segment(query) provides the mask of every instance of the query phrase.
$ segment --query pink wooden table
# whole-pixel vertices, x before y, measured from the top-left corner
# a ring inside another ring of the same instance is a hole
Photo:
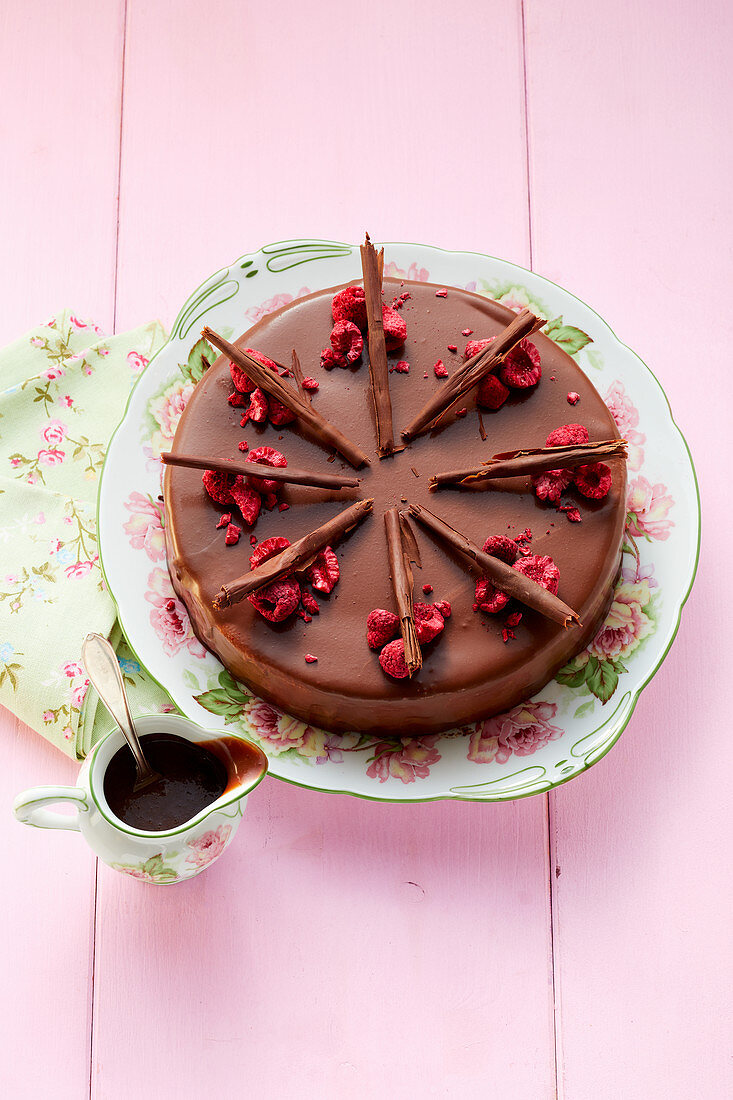
[[[268,240],[307,235],[359,240],[366,226],[375,237],[486,251],[536,268],[594,306],[660,377],[697,460],[709,539],[676,643],[615,750],[585,776],[552,794],[512,804],[377,805],[266,782],[258,792],[233,851],[206,875],[172,891],[146,888],[96,864],[77,836],[24,829],[7,818],[11,795],[34,782],[72,782],[76,768],[5,712],[0,718],[6,895],[2,906],[4,1094],[16,1098],[320,1097],[696,1098],[730,1096],[730,991],[729,672],[719,641],[730,598],[730,304],[733,297],[730,6],[726,1],[414,0],[367,4],[169,0],[7,0],[0,8],[3,248],[1,338],[4,342],[67,303],[120,331],[156,316],[170,324],[184,296],[210,271]],[[366,58],[380,81],[376,95],[362,90]]]

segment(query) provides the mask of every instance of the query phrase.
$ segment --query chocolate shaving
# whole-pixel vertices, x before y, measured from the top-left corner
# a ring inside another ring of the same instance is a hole
[[[411,563],[416,565],[418,568],[422,568],[421,556],[416,538],[413,529],[404,513],[399,512],[400,526],[402,534],[403,548]],[[407,498],[401,498],[403,503],[407,503]]]
[[[366,454],[337,428],[327,420],[308,402],[303,400],[299,394],[277,374],[268,367],[264,367],[237,346],[230,343],[207,326],[201,334],[250,377],[258,386],[295,413],[320,443],[334,448],[356,468],[369,462]]]
[[[410,677],[422,667],[422,657],[415,627],[413,597],[413,587],[414,583],[409,551],[404,544],[402,528],[398,509],[394,507],[386,511],[384,517],[387,540],[390,574],[396,601],[404,647],[404,657]]]
[[[619,457],[625,459],[627,455],[627,444],[625,440],[609,440],[591,443],[510,451],[498,453],[481,465],[464,469],[437,473],[430,479],[429,487],[432,491],[444,485],[456,485],[480,482],[490,479],[529,475],[562,468],[573,468],[603,459]]]
[[[437,424],[450,407],[492,371],[519,342],[541,328],[546,322],[533,314],[525,308],[510,323],[488,346],[462,364],[445,382],[443,386],[432,396],[413,420],[402,432],[402,437],[408,441]]]
[[[340,538],[372,512],[373,498],[359,500],[313,531],[298,540],[273,557],[268,559],[246,574],[224,585],[213,601],[213,607],[217,610],[227,608],[289,573],[304,569],[310,564],[317,553]]]
[[[497,588],[566,628],[572,624],[581,625],[578,614],[556,596],[540,585],[497,558],[486,553],[468,538],[428,510],[416,505],[409,505],[409,512],[439,539],[477,566],[481,573],[487,576]]]
[[[303,400],[309,404],[312,404],[310,393],[304,388],[304,377],[300,361],[294,348],[292,351],[292,373],[297,385],[299,394]]]
[[[215,470],[234,475],[240,474],[249,477],[266,478],[273,481],[336,490],[344,488],[357,488],[362,480],[357,477],[315,472],[291,467],[271,467],[263,463],[240,461],[228,461],[222,458],[194,456],[164,451],[161,455],[161,461],[166,465],[207,470]]]
[[[376,419],[378,451],[380,457],[391,455],[395,451],[391,401],[389,385],[389,371],[382,315],[382,286],[384,255],[383,247],[377,254],[367,232],[364,244],[360,247],[367,315],[370,381]]]

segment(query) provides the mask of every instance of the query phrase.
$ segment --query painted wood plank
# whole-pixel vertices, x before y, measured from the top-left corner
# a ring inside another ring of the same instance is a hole
[[[198,880],[170,891],[152,890],[100,869],[92,1095],[118,1100],[140,1091],[192,1095],[244,1086],[255,1096],[486,1095],[487,1080],[516,1099],[555,1095],[547,867],[546,802],[542,799],[496,808],[469,805],[383,806],[305,791],[270,781],[253,796],[241,837],[222,862]],[[520,11],[514,0],[496,0],[485,6],[408,2],[373,13],[332,3],[267,5],[131,3],[129,7],[123,141],[118,319],[122,327],[157,313],[170,322],[186,293],[212,269],[265,240],[309,234],[359,239],[366,224],[375,237],[424,240],[528,259]],[[360,76],[363,57],[371,57],[382,84],[377,95],[364,95]],[[469,175],[471,200],[455,202],[457,183]],[[366,161],[369,148],[385,150],[377,172]],[[495,146],[503,148],[501,171],[495,169]],[[466,63],[491,52],[491,65]]]
[[[533,247],[536,268],[578,293],[604,316],[659,376],[696,459],[710,538],[703,552],[698,580],[671,653],[642,699],[620,745],[585,777],[551,796],[555,885],[556,986],[562,1006],[561,1093],[566,1099],[730,1096],[731,948],[725,896],[732,886],[729,842],[730,805],[726,767],[730,737],[725,691],[730,679],[724,660],[725,615],[732,595],[728,571],[719,569],[720,547],[730,544],[731,530],[727,495],[720,492],[721,454],[730,458],[729,379],[730,338],[724,312],[733,282],[733,259],[729,244],[733,147],[726,107],[733,91],[729,54],[733,15],[725,3],[640,5],[624,0],[612,8],[569,0],[551,5],[527,0]],[[691,325],[703,323],[705,335],[696,340]]]
[[[0,708],[0,741],[3,751],[3,766],[0,770],[0,804],[3,808],[3,849],[4,899],[0,911],[0,939],[2,943],[0,1026],[5,1052],[1,1076],[3,1095],[18,1097],[54,1096],[62,1100],[76,1100],[88,1094],[89,1084],[93,940],[95,888],[95,860],[79,833],[32,829],[9,819],[11,802],[20,791],[40,784],[74,784],[79,767],[18,721],[4,708]]]
[[[70,304],[109,331],[113,330],[114,262],[116,234],[121,67],[124,0],[75,0],[74,4],[50,4],[41,0],[13,0],[0,5],[0,99],[5,106],[0,115],[0,141],[6,153],[0,172],[0,193],[2,197],[3,307],[0,319],[0,341],[4,343]]]

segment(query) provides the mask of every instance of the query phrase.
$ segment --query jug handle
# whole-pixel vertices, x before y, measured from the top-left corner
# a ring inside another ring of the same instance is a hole
[[[20,822],[37,828],[70,830],[80,831],[79,816],[81,812],[88,812],[89,808],[85,791],[81,788],[65,786],[39,786],[20,793],[13,802],[13,813]],[[49,810],[44,807],[61,802],[73,803],[78,811],[71,816]]]

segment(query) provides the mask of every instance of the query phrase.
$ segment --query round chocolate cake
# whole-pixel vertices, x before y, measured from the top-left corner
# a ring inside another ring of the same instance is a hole
[[[362,355],[352,364],[325,369],[320,358],[333,328],[332,301],[339,287],[307,296],[262,319],[236,342],[289,367],[296,348],[304,374],[319,384],[311,392],[313,407],[367,453],[370,462],[356,471],[339,455],[315,440],[300,423],[274,415],[259,424],[248,417],[250,396],[234,396],[229,360],[219,356],[198,384],[181,419],[174,442],[174,453],[242,460],[262,445],[283,453],[289,467],[359,476],[359,488],[336,490],[283,484],[262,496],[263,506],[251,528],[234,505],[218,503],[205,490],[200,469],[167,467],[164,485],[168,563],[174,587],[187,606],[196,636],[257,695],[297,717],[330,730],[409,734],[432,733],[473,722],[509,708],[531,696],[595,636],[607,612],[619,566],[625,515],[626,470],[623,458],[607,459],[612,485],[600,500],[582,494],[569,477],[560,501],[540,500],[528,475],[430,491],[427,483],[435,473],[479,464],[501,451],[544,447],[551,432],[568,423],[584,425],[591,442],[619,438],[613,419],[591,382],[565,352],[540,332],[530,337],[542,360],[539,383],[509,390],[498,409],[479,408],[475,388],[431,430],[389,457],[379,459],[365,335]],[[551,559],[559,573],[558,597],[577,612],[581,624],[566,627],[513,600],[493,614],[482,609],[475,591],[480,572],[417,524],[413,524],[421,565],[413,564],[415,602],[438,606],[439,633],[422,645],[422,668],[412,677],[390,675],[367,640],[367,619],[376,608],[396,612],[383,515],[392,506],[406,512],[411,503],[428,508],[480,546],[493,534],[512,540],[522,554]],[[515,316],[509,309],[474,293],[429,284],[384,280],[384,300],[394,300],[407,332],[404,343],[388,353],[390,390],[396,437],[462,362],[467,342],[497,336]],[[373,513],[333,545],[340,577],[330,593],[301,574],[304,601],[282,621],[269,621],[249,599],[217,611],[212,604],[223,585],[249,571],[252,547],[277,536],[295,543],[357,499],[374,498]]]

